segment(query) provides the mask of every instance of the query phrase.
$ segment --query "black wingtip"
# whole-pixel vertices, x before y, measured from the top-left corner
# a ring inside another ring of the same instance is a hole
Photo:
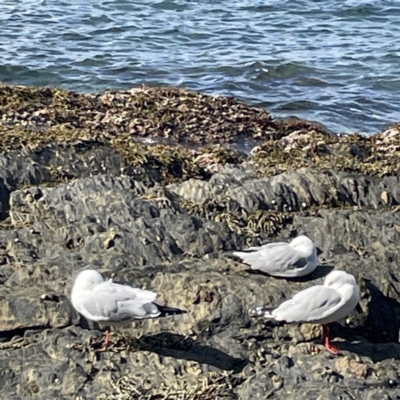
[[[166,317],[176,315],[186,314],[187,312],[186,310],[182,310],[177,308],[170,307],[157,304],[158,309],[162,313],[158,316],[161,317]]]

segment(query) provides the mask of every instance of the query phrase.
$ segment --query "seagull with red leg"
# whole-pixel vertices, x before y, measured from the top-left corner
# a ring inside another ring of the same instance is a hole
[[[98,351],[107,351],[110,340],[110,334],[111,326],[126,325],[136,319],[148,319],[186,313],[185,311],[175,308],[159,305],[156,301],[157,294],[151,291],[115,283],[110,279],[105,281],[100,273],[92,269],[87,269],[80,272],[75,279],[71,294],[71,302],[76,311],[89,320],[98,323],[106,328],[106,334],[103,348]]]
[[[286,301],[276,308],[272,310],[264,307],[257,307],[250,310],[251,317],[265,317],[289,323],[294,322],[304,322],[322,324],[323,330],[323,344],[328,351],[334,354],[339,354],[340,350],[330,342],[328,324],[344,318],[356,307],[360,299],[360,291],[354,276],[344,271],[338,270],[334,270],[325,277],[324,284],[311,287],[299,292],[291,299]]]

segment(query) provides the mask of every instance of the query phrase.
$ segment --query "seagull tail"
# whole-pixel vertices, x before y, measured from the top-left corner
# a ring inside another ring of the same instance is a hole
[[[157,307],[160,313],[158,317],[166,317],[174,315],[178,315],[187,313],[187,311],[172,307],[165,306],[163,305],[155,304]]]
[[[274,319],[272,312],[275,309],[261,306],[259,306],[249,310],[249,313],[250,317],[261,317]]]
[[[243,260],[245,257],[246,259],[246,255],[250,254],[249,253],[237,251],[233,252],[232,251],[232,256],[236,257]]]
[[[251,264],[254,257],[252,252],[233,252],[232,254],[233,258],[239,259],[242,263],[249,265],[251,268],[252,269],[259,269]]]

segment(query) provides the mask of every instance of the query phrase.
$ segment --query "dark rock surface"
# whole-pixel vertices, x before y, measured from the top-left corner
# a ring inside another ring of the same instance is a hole
[[[146,158],[151,150],[158,163],[134,162],[110,142],[42,142],[30,148],[28,139],[23,148],[18,144],[0,155],[0,399],[309,399],[400,399],[400,250],[400,192],[398,166],[390,164],[398,155],[399,128],[395,128],[371,139],[319,137],[321,153],[310,156],[307,149],[287,150],[287,162],[274,154],[266,161],[250,154],[235,162],[198,149],[185,154],[186,163],[209,172],[198,176],[170,168],[175,159],[159,157],[159,146],[146,147]],[[113,332],[111,349],[105,353],[95,353],[101,345],[102,334],[97,325],[87,321],[73,310],[68,299],[72,276],[89,263],[116,282],[132,284],[158,292],[160,302],[187,310],[187,314],[151,321],[141,321]],[[344,354],[333,357],[320,346],[320,327],[311,324],[291,325],[249,318],[248,309],[257,305],[275,306],[298,291],[319,282],[334,268],[343,269],[355,275],[361,287],[361,304],[346,320],[332,324],[331,333]],[[230,257],[232,250],[272,240],[286,240],[306,231],[321,251],[319,268],[310,276],[290,281],[252,273]],[[377,145],[386,147],[387,159],[370,150]],[[260,145],[256,152],[266,151],[283,137]],[[297,166],[290,163],[291,151],[302,160]],[[374,172],[374,165],[387,164],[388,169]],[[8,129],[7,143],[19,135]],[[284,136],[286,146],[294,146],[291,138]],[[11,105],[2,105],[10,115]],[[279,171],[270,173],[279,164]]]

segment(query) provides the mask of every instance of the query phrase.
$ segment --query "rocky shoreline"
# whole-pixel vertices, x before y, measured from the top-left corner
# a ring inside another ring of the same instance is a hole
[[[177,88],[141,88],[97,94],[79,94],[62,90],[0,85],[0,399],[294,399],[397,399],[400,392],[400,263],[400,208],[400,124],[367,138],[359,135],[336,136],[319,125],[305,121],[276,121],[269,113],[226,97],[212,97]],[[68,300],[71,276],[89,263],[117,282],[133,284],[159,292],[159,301],[186,309],[188,314],[152,321],[135,322],[131,328],[113,333],[111,351],[96,355],[103,333],[75,313]],[[320,327],[312,325],[288,325],[249,318],[247,310],[255,305],[278,305],[283,299],[318,282],[333,268],[343,269],[355,275],[361,287],[361,301],[357,310],[341,323],[332,324],[332,335],[344,351],[342,357],[315,351],[312,345],[320,341]],[[249,273],[248,268],[230,257],[233,250],[274,240],[287,240],[305,230],[321,250],[320,265],[311,276],[292,281]]]

